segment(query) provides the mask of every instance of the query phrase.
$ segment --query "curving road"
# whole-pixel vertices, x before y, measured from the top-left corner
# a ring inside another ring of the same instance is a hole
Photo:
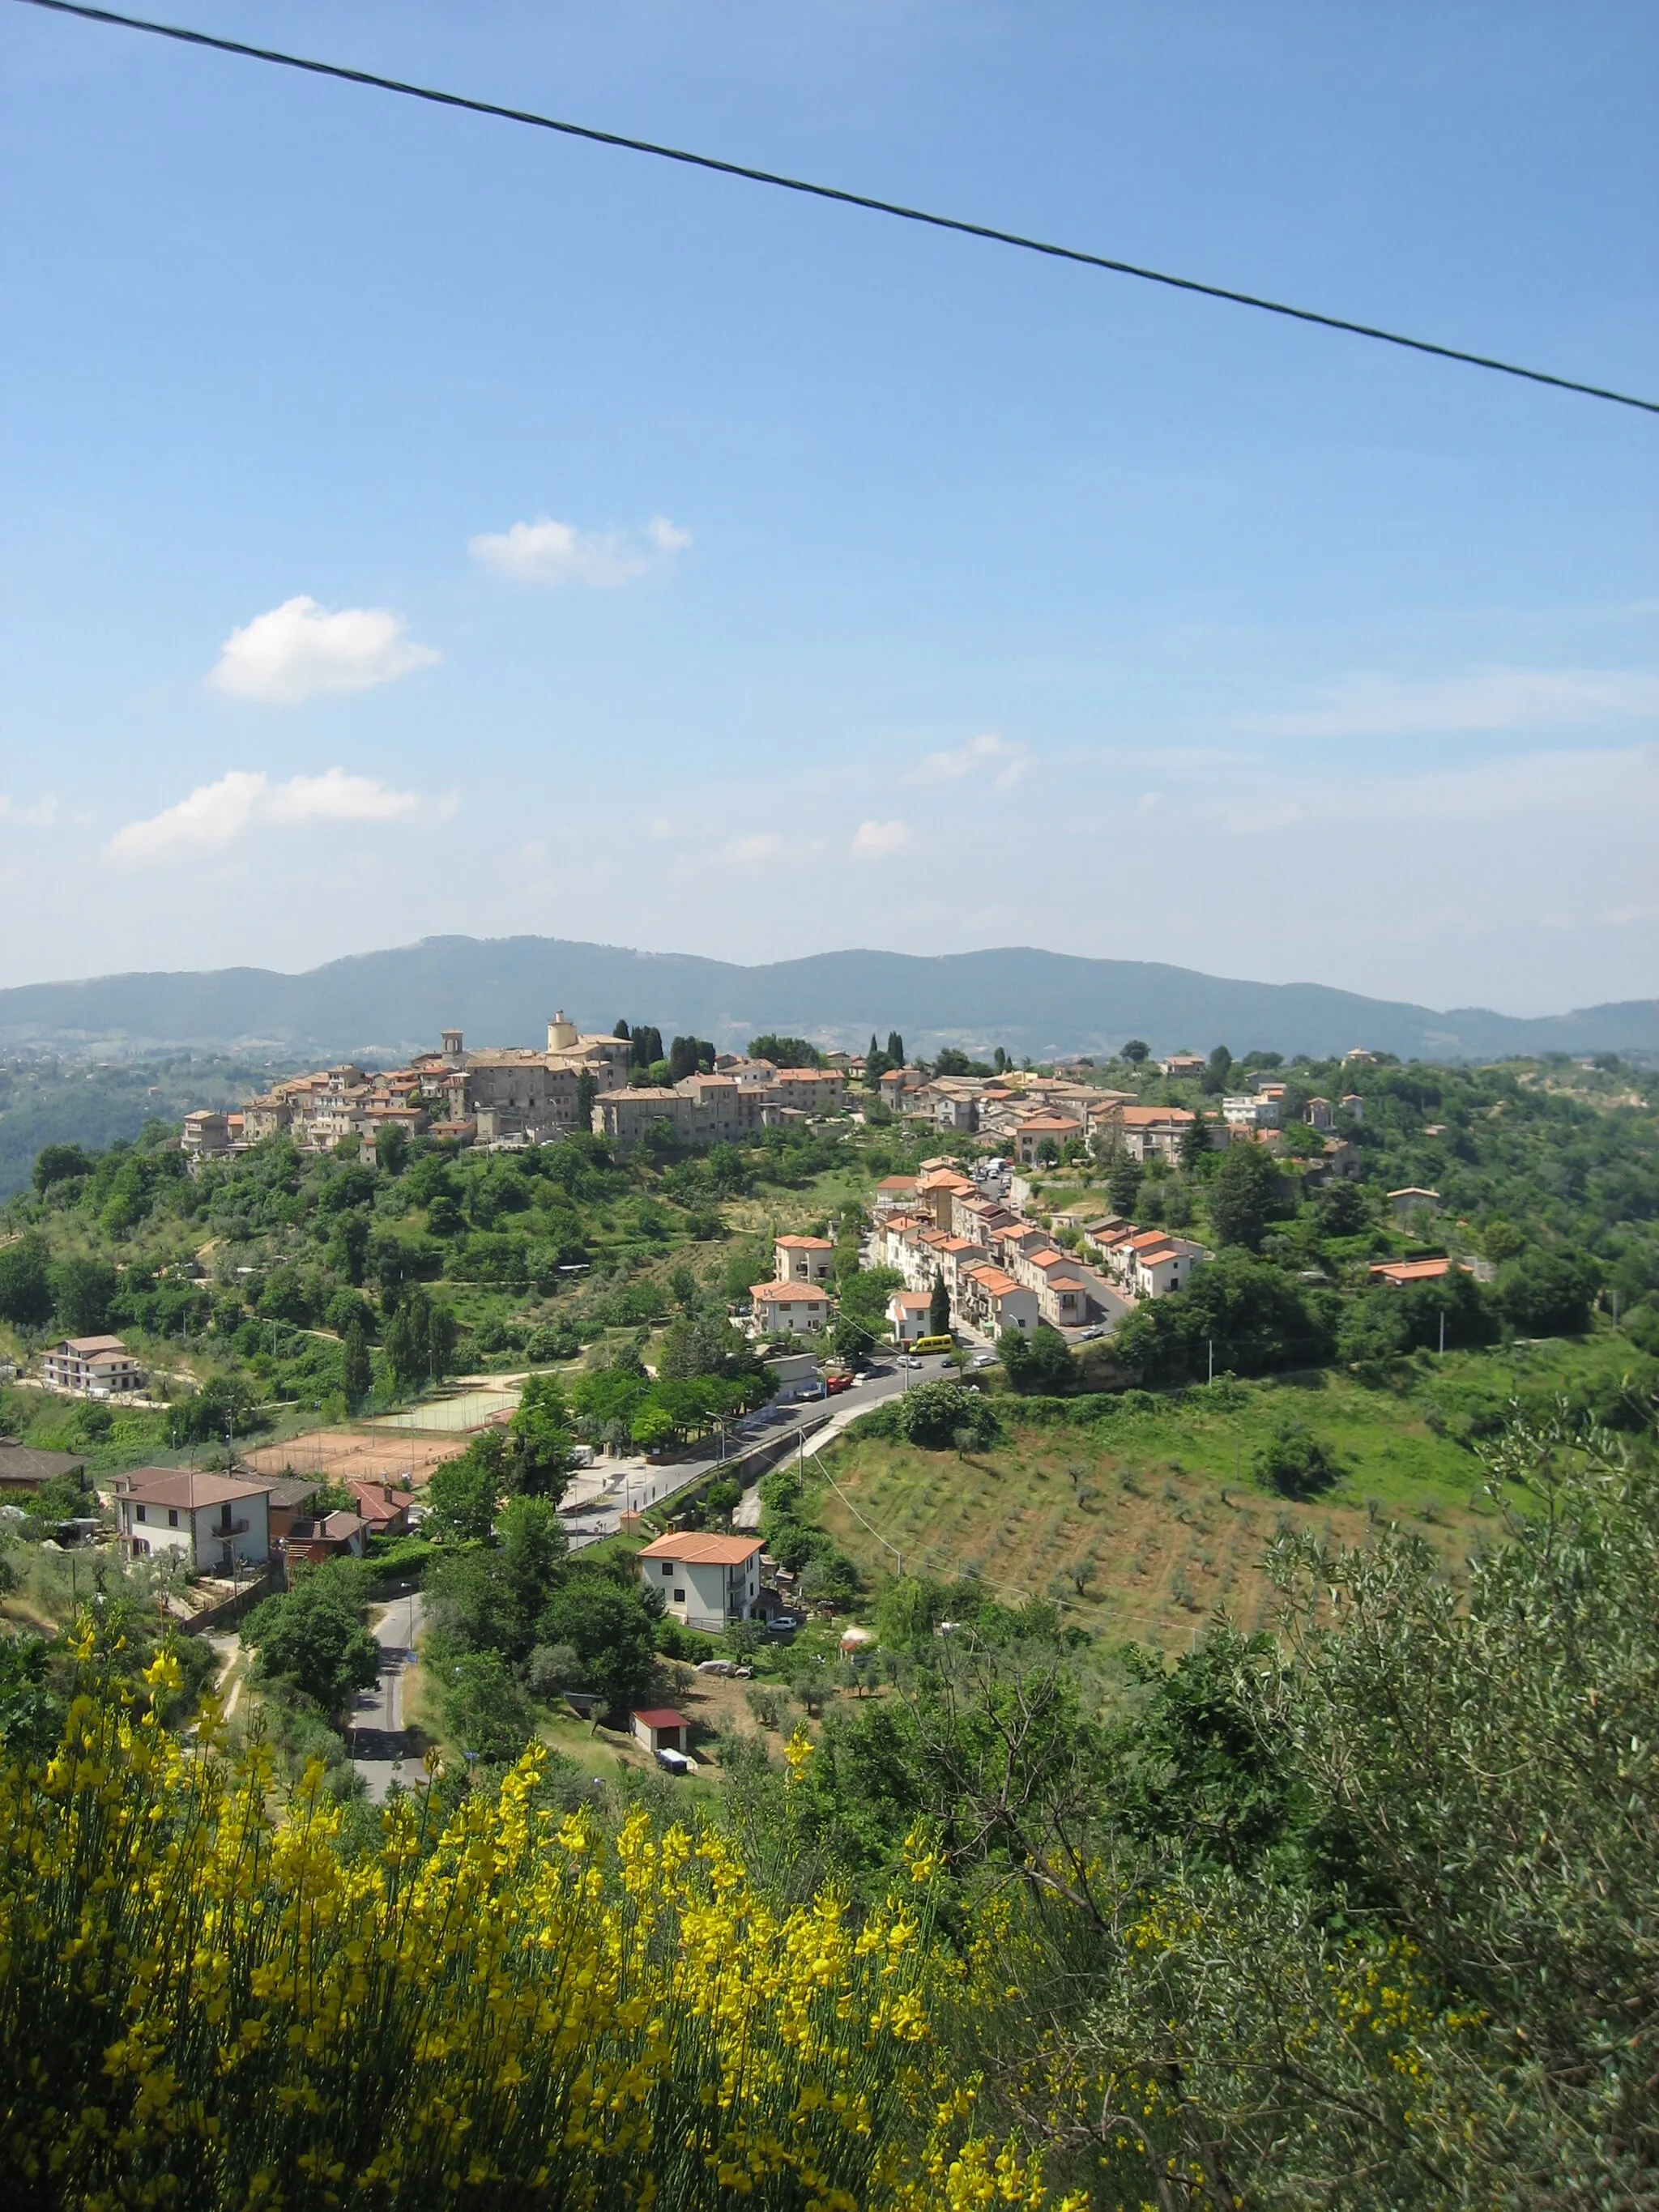
[[[377,1683],[358,1693],[349,1727],[348,1741],[356,1770],[364,1779],[371,1802],[382,1803],[394,1778],[411,1786],[420,1769],[407,1765],[408,1746],[402,1702],[403,1675],[415,1656],[414,1648],[421,1624],[423,1600],[419,1590],[410,1590],[390,1601],[373,1631],[382,1651]]]
[[[579,1510],[562,1515],[574,1551],[616,1532],[626,1507],[659,1504],[704,1478],[722,1462],[717,1448],[666,1467],[618,1471],[601,1494]],[[915,1368],[902,1370],[888,1360],[867,1369],[849,1390],[830,1400],[811,1400],[775,1410],[775,1418],[762,1425],[745,1426],[740,1449],[791,1439],[805,1426],[823,1421],[826,1414],[844,1416],[861,1412],[924,1381],[935,1380],[951,1372],[944,1356],[930,1356]]]

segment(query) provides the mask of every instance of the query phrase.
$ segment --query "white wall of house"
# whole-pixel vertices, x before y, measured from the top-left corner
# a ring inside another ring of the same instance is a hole
[[[171,1506],[147,1500],[117,1498],[119,1534],[131,1546],[149,1554],[182,1553],[195,1569],[207,1573],[230,1572],[234,1565],[257,1566],[269,1560],[268,1499],[263,1492],[210,1506]]]
[[[712,1634],[722,1632],[731,1620],[746,1618],[758,1590],[758,1551],[735,1566],[724,1562],[694,1562],[659,1559],[641,1559],[641,1586],[660,1591],[666,1612],[685,1625]]]

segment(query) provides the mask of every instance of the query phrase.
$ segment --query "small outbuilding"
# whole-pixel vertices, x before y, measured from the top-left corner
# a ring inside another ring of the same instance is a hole
[[[631,1714],[631,1729],[635,1741],[652,1753],[665,1750],[684,1754],[688,1750],[689,1723],[684,1716],[671,1708],[635,1710]]]

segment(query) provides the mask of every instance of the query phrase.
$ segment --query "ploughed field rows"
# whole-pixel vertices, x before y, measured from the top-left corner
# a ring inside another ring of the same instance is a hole
[[[1006,1441],[964,1457],[856,1436],[826,1457],[827,1482],[814,1492],[813,1516],[874,1583],[898,1570],[946,1582],[975,1573],[1011,1604],[1029,1597],[1054,1599],[1083,1625],[1106,1636],[1185,1649],[1208,1614],[1221,1606],[1246,1630],[1264,1621],[1273,1596],[1261,1558],[1276,1534],[1295,1528],[1340,1544],[1359,1543],[1377,1520],[1407,1525],[1438,1549],[1453,1573],[1471,1544],[1498,1534],[1495,1509],[1478,1493],[1480,1463],[1393,1401],[1335,1383],[1315,1390],[1256,1387],[1231,1414],[1200,1413],[1177,1404],[1084,1427],[1027,1426],[1006,1399]],[[1287,1425],[1297,1425],[1332,1449],[1343,1472],[1324,1493],[1305,1500],[1279,1496],[1251,1472],[1255,1453]]]

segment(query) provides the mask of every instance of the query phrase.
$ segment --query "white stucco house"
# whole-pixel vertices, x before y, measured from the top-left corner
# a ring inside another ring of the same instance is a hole
[[[658,1538],[637,1554],[642,1588],[659,1591],[667,1613],[686,1626],[708,1633],[720,1633],[732,1622],[748,1618],[759,1590],[759,1559],[763,1546],[758,1539],[689,1531]]]
[[[179,1553],[195,1571],[230,1575],[235,1569],[261,1566],[270,1559],[269,1489],[255,1481],[185,1469],[140,1469],[117,1478],[114,1498],[119,1541],[132,1557]]]
[[[751,1286],[750,1298],[756,1331],[761,1334],[803,1334],[826,1328],[830,1317],[829,1292],[818,1285],[797,1282],[775,1281]]]

